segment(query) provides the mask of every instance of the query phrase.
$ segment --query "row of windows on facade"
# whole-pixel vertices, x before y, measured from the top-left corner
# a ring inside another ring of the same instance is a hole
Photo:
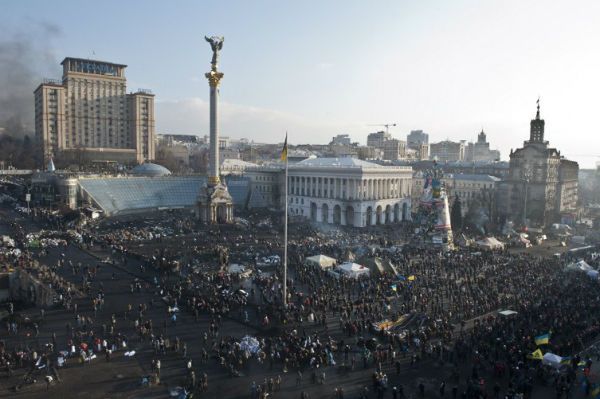
[[[272,187],[270,186],[263,186],[260,185],[256,186],[260,192],[270,192],[272,191]]]
[[[448,194],[450,197],[457,196],[461,198],[465,198],[469,199],[470,198],[474,198],[478,196],[479,192],[467,191],[452,191]]]
[[[469,187],[478,188],[490,188],[490,189],[494,188],[493,184],[477,183],[455,183],[451,185],[447,183],[445,185],[450,186],[454,188],[465,188]],[[424,182],[420,179],[416,180],[415,181],[417,186],[422,186]]]

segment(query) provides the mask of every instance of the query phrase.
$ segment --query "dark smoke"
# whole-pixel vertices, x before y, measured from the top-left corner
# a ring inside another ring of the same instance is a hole
[[[52,48],[52,41],[61,34],[58,26],[47,23],[33,23],[29,21],[26,34],[23,30],[8,32],[6,28],[0,30],[0,126],[5,134],[17,137],[34,134],[34,98],[33,91],[42,81],[44,77],[59,78],[60,72],[59,61]]]

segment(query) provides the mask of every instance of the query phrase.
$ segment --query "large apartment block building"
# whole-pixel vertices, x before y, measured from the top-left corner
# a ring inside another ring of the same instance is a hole
[[[61,64],[63,68],[62,81],[46,80],[35,89],[35,122],[36,136],[42,146],[45,163],[49,158],[60,157],[90,161],[113,161],[125,163],[141,163],[155,158],[155,136],[154,95],[147,89],[128,94],[126,90],[125,65],[77,58],[65,58]]]

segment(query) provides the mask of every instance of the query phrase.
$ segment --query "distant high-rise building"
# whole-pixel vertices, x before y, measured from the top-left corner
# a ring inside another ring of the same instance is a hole
[[[478,134],[477,142],[473,143],[470,142],[468,145],[465,158],[467,161],[480,162],[491,162],[500,160],[500,152],[497,150],[490,150],[490,144],[487,142],[486,135],[483,130]]]
[[[383,159],[386,160],[396,161],[405,158],[406,150],[406,143],[403,141],[395,139],[392,139],[384,141],[383,148],[384,154]]]
[[[367,146],[383,149],[385,141],[390,140],[392,135],[387,132],[382,131],[378,131],[380,132],[370,133],[367,137]]]
[[[332,138],[332,139],[330,143],[328,144],[333,145],[339,145],[350,146],[352,145],[350,136],[347,134],[339,134]]]
[[[427,145],[429,144],[429,137],[428,133],[425,133],[421,130],[412,130],[407,136],[407,146],[412,149],[419,150],[419,147],[424,144]]]
[[[42,146],[45,163],[51,157],[77,158],[89,161],[115,161],[127,163],[141,163],[155,158],[155,137],[154,96],[149,90],[139,90],[134,93],[126,94],[125,65],[77,58],[65,58],[61,64],[63,68],[62,81],[46,80],[35,89],[35,124],[36,136]]]
[[[439,162],[448,162],[463,161],[465,158],[465,145],[466,141],[462,140],[459,142],[455,142],[447,140],[436,143],[432,143],[430,146],[430,158]]]

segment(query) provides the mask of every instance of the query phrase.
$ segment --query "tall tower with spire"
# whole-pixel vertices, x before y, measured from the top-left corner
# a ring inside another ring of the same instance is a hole
[[[530,125],[530,138],[529,143],[544,143],[544,133],[545,121],[540,118],[540,100],[538,97],[537,104],[537,111],[535,119],[531,120]]]
[[[545,123],[540,114],[540,101],[538,97],[536,117],[530,121],[530,135],[529,140],[525,141],[523,147],[510,152],[509,173],[498,187],[498,216],[526,226],[546,226],[552,223],[564,223],[575,218],[577,207],[578,173],[578,166],[576,162],[565,159],[556,148],[550,147],[549,142],[545,140],[544,133]]]

